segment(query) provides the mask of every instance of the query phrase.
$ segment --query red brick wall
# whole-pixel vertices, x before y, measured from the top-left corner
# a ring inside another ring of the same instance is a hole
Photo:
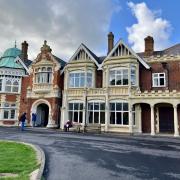
[[[103,74],[101,70],[96,70],[96,74],[95,78],[96,82],[96,88],[102,88],[102,82]]]
[[[140,83],[140,88],[142,91],[149,90],[147,91],[156,90],[163,90],[168,89],[171,91],[175,89],[178,90],[180,90],[180,76],[176,75],[179,74],[180,74],[180,62],[175,62],[176,61],[172,62],[168,62],[165,68],[163,67],[162,63],[159,62],[150,64],[151,68],[150,70],[145,69],[141,64],[140,67],[140,73],[139,77]],[[160,73],[165,71],[166,77],[167,82],[166,80],[167,87],[160,87],[156,88],[152,87],[152,73]]]

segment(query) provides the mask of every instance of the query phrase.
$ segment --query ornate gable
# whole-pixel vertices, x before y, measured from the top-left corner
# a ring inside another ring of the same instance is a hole
[[[142,65],[148,69],[151,67],[140,57],[129,47],[121,40],[114,46],[114,47],[110,52],[106,58],[105,58],[104,62],[108,59],[115,57],[122,57],[129,56],[133,56],[138,59],[138,60]]]
[[[74,54],[71,58],[69,62],[76,61],[93,61],[99,68],[99,65],[97,61],[98,58],[97,58],[95,54],[90,51],[84,44],[81,44]]]

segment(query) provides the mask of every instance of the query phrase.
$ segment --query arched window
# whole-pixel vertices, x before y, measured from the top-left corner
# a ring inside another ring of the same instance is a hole
[[[6,79],[5,90],[7,92],[11,92],[11,87],[12,83],[10,79]]]
[[[18,92],[19,90],[19,83],[16,79],[13,83],[12,90],[12,92]]]

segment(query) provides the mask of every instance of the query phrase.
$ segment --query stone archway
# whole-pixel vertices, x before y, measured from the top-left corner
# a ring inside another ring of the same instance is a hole
[[[48,127],[49,125],[50,123],[51,125],[51,107],[50,103],[47,100],[41,99],[36,101],[32,104],[31,111],[31,117],[32,115],[32,113],[36,113],[37,115],[37,120],[36,122],[37,126],[42,127]],[[30,118],[32,119],[32,117]]]

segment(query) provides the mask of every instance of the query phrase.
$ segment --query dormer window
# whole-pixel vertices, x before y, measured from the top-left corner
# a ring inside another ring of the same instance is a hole
[[[109,84],[113,86],[121,86],[128,85],[128,69],[126,68],[117,68],[119,69],[114,69],[110,70],[110,71],[109,75],[110,73],[109,80]]]
[[[153,87],[165,87],[166,86],[165,73],[153,73],[152,75],[153,83]]]
[[[42,83],[46,84],[45,83],[51,84],[52,82],[52,68],[50,67],[41,67],[43,68],[39,68],[35,69],[35,83],[41,84],[39,83],[44,84]]]
[[[74,72],[70,72],[69,77],[69,87],[72,88],[77,88],[88,87],[92,87],[92,72],[88,71],[87,73],[83,71],[72,71]]]

